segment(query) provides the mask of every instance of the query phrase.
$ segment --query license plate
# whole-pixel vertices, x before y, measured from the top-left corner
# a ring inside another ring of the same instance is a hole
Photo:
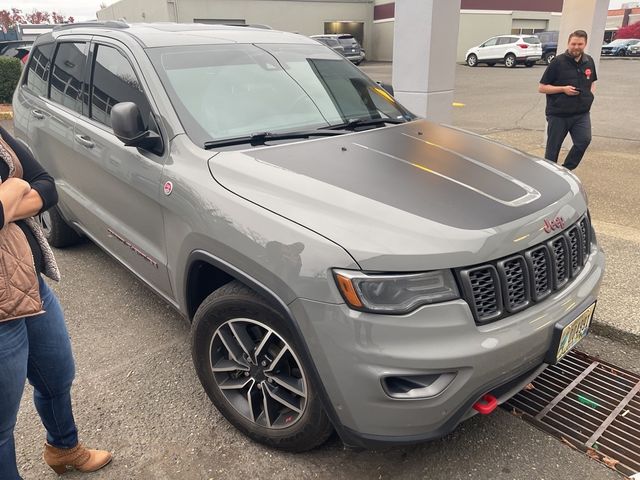
[[[595,302],[579,315],[568,323],[564,322],[558,322],[555,327],[552,346],[547,357],[547,363],[556,363],[559,361],[588,334],[589,329],[596,305]]]

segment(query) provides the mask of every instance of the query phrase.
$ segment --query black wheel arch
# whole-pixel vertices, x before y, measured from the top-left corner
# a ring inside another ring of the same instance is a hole
[[[195,250],[189,257],[186,270],[184,298],[188,301],[186,307],[189,321],[191,322],[201,302],[213,291],[234,280],[239,281],[259,294],[268,302],[281,313],[301,349],[299,353],[303,361],[309,368],[309,374],[316,388],[323,407],[332,425],[345,444],[353,443],[347,440],[353,436],[342,424],[325,388],[310,351],[308,345],[290,308],[278,295],[265,285],[250,275],[227,262],[203,250]],[[214,283],[209,283],[214,289],[207,288],[198,290],[195,283],[203,273],[208,274],[214,273]],[[194,288],[196,292],[191,296],[189,289]],[[211,290],[205,294],[204,290]],[[202,294],[204,298],[199,299]]]

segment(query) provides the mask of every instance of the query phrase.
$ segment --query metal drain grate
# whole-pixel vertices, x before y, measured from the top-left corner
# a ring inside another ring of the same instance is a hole
[[[578,351],[572,351],[556,365],[550,366],[529,385],[506,403],[506,407],[516,416],[520,416],[572,446],[585,452],[592,458],[628,476],[632,476],[640,472],[640,376],[624,370]]]

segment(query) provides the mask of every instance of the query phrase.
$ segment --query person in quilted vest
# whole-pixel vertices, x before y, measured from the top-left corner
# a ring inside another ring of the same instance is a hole
[[[43,274],[57,281],[59,274],[55,259],[37,222],[31,218],[57,204],[57,193],[53,179],[34,158],[26,148],[0,127],[0,229],[12,223],[21,229],[30,247],[39,285],[40,298],[43,312],[29,317],[0,321],[0,480],[20,479],[16,463],[14,429],[26,378],[34,388],[34,403],[47,433],[43,459],[56,473],[61,474],[71,468],[84,472],[95,471],[109,463],[112,457],[110,452],[88,449],[78,442],[78,434],[72,411],[71,388],[75,373],[74,359],[63,313],[57,298],[42,277]],[[16,272],[9,271],[4,262],[0,272],[0,295],[18,295],[17,291],[7,288]],[[22,178],[15,178],[16,162],[22,165]],[[16,271],[20,266],[18,258],[11,264]]]

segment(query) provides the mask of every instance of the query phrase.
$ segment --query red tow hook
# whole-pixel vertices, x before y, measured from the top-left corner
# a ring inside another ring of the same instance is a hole
[[[487,415],[494,411],[498,405],[496,397],[492,395],[487,393],[477,402],[473,406],[474,409],[481,414]]]

